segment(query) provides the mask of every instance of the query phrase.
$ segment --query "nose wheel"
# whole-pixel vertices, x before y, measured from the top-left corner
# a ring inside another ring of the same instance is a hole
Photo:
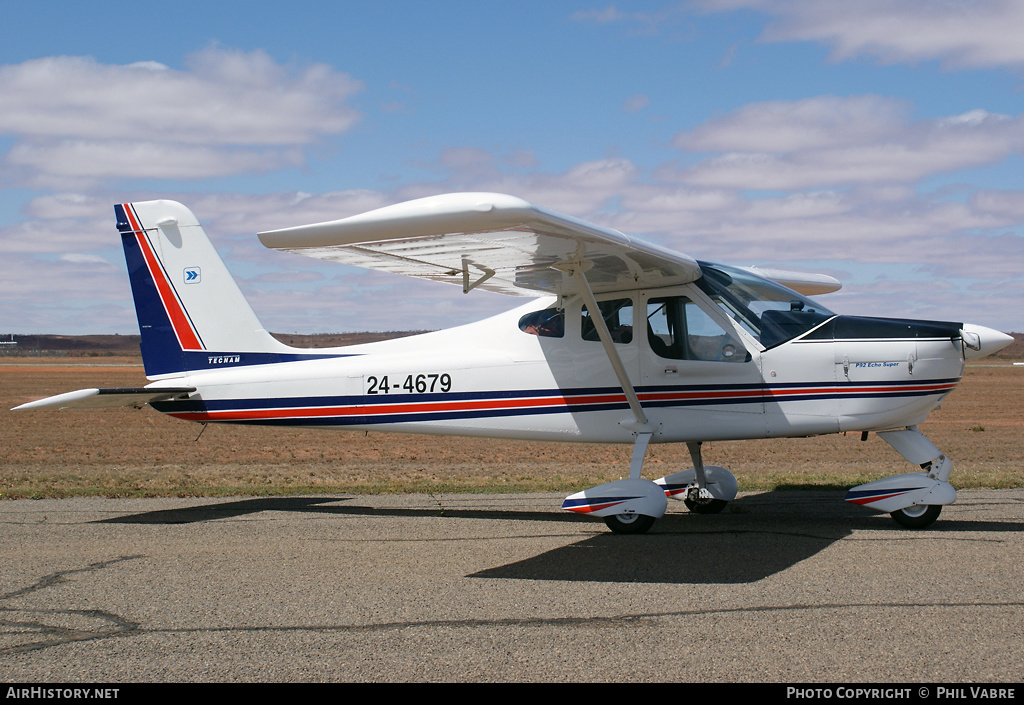
[[[692,498],[688,495],[697,494],[695,491],[691,491],[683,501],[689,511],[698,514],[714,514],[719,513],[727,506],[728,501],[720,499],[712,499]]]
[[[695,467],[659,479],[654,481],[663,488],[667,496],[682,500],[689,511],[698,514],[719,514],[738,494],[738,484],[733,474],[724,467],[716,466],[704,466],[699,442],[687,443]]]
[[[899,524],[907,528],[921,529],[926,528],[936,521],[940,514],[943,505],[913,505],[913,506],[898,510],[890,513],[890,516]]]

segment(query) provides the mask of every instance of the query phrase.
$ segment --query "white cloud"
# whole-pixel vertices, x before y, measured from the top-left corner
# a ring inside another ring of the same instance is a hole
[[[325,136],[346,132],[359,117],[348,101],[362,88],[361,82],[321,64],[300,68],[279,65],[261,50],[247,53],[210,48],[189,56],[185,70],[174,70],[151,61],[125,65],[102,64],[88,57],[48,57],[0,67],[0,95],[4,95],[4,108],[0,113],[0,134],[13,136],[17,140],[6,156],[6,167],[27,173],[26,181],[37,183],[73,179],[83,180],[116,177],[202,178],[264,171],[303,163],[305,149]]]
[[[1024,191],[998,191],[984,190],[976,193],[971,197],[971,204],[979,210],[1003,217],[1012,222],[1024,222]]]
[[[1024,152],[1024,116],[1009,117],[976,109],[960,115],[930,120],[911,120],[904,102],[875,96],[834,97],[826,96],[796,101],[775,101],[749,105],[674,136],[673,146],[692,153],[719,152],[695,163],[661,169],[661,177],[707,188],[790,190],[857,184],[884,184],[917,182],[926,176],[997,163],[1011,155]]]
[[[636,94],[628,97],[624,102],[622,108],[623,111],[633,113],[641,111],[650,105],[650,101],[649,97],[643,94]]]
[[[731,11],[743,8],[755,9],[773,17],[761,38],[767,41],[819,41],[831,46],[833,60],[844,60],[859,56],[874,57],[885,63],[939,60],[946,66],[959,68],[1024,67],[1024,44],[1020,38],[1020,30],[1024,23],[1024,4],[1016,0],[955,0],[944,2],[932,0],[860,0],[856,3],[845,0],[699,0],[696,6],[711,12]]]
[[[156,138],[182,144],[290,145],[307,144],[323,134],[340,133],[352,126],[358,115],[346,103],[362,86],[348,75],[318,64],[301,70],[288,70],[260,51],[245,53],[211,48],[189,56],[186,70],[154,69],[153,64],[107,65],[86,57],[50,57],[0,67],[0,93],[5,96],[4,109],[0,115],[0,133],[36,138],[69,138],[92,140],[150,141]]]
[[[58,258],[62,261],[77,264],[98,264],[106,266],[112,266],[112,264],[105,258],[98,255],[85,253],[65,253]]]
[[[89,257],[59,257],[51,261],[42,261],[31,254],[6,252],[0,259],[0,319],[7,323],[8,330],[30,332],[129,332],[136,326],[132,308],[130,286],[122,269],[107,262],[97,262]]]
[[[106,221],[78,218],[57,218],[46,220],[26,220],[11,226],[0,228],[0,253],[52,253],[98,249],[118,242],[113,229],[113,208],[110,206],[110,216]]]
[[[795,101],[772,101],[749,104],[731,113],[712,119],[692,130],[678,133],[672,140],[673,146],[691,152],[722,152],[787,153],[810,149],[871,143],[887,138],[907,124],[910,106],[904,102],[872,95],[847,97],[821,96]]]
[[[481,184],[481,190],[513,194],[547,207],[568,213],[589,215],[599,210],[627,190],[639,174],[637,167],[627,159],[609,158],[580,163],[559,174],[534,173],[526,175],[510,175]]]
[[[9,150],[6,160],[11,166],[27,168],[34,176],[28,180],[33,183],[42,184],[123,178],[178,179],[195,179],[219,177],[242,173],[256,174],[287,167],[298,167],[304,163],[304,153],[298,149],[270,149],[224,148],[200,145],[185,145],[162,142],[140,142],[62,140],[48,143],[35,142],[17,144]]]
[[[674,3],[656,11],[622,11],[612,4],[600,9],[582,10],[574,12],[569,18],[573,21],[589,24],[609,25],[618,23],[629,25],[632,33],[639,35],[652,35],[667,31],[678,33],[683,22],[693,12],[685,3]],[[683,27],[683,36],[692,37],[692,29]]]
[[[88,194],[73,192],[60,192],[38,196],[29,200],[24,209],[26,213],[35,218],[47,219],[62,218],[103,217],[112,212],[112,200],[100,197],[95,194]]]
[[[437,162],[440,168],[455,175],[457,179],[478,181],[496,178],[501,172],[495,156],[489,151],[478,147],[448,147],[442,151]]]
[[[574,12],[571,16],[572,21],[588,22],[600,24],[606,24],[621,21],[629,17],[628,13],[623,13],[616,9],[614,5],[609,5],[603,9],[582,10]]]

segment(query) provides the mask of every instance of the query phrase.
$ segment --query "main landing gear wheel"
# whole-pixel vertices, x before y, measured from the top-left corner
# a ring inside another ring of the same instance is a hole
[[[605,523],[612,532],[619,534],[639,534],[647,532],[653,525],[655,521],[655,517],[641,514],[619,514],[604,517]]]
[[[899,524],[908,528],[921,529],[926,528],[936,521],[940,514],[943,505],[915,505],[890,513],[890,516]]]
[[[684,504],[690,512],[701,514],[713,514],[720,513],[727,505],[729,501],[718,499],[714,499],[702,501],[700,500],[692,500],[688,498],[683,500]]]

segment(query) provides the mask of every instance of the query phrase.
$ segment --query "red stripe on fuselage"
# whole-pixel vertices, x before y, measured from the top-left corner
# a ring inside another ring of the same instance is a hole
[[[167,412],[176,418],[194,421],[250,421],[363,416],[377,416],[449,412],[496,411],[514,409],[538,409],[565,406],[569,412],[582,411],[589,405],[626,403],[625,394],[606,394],[500,399],[417,402],[390,402],[380,399],[372,400],[366,405],[220,410],[196,412]],[[838,392],[854,394],[875,392],[899,394],[905,391],[941,392],[954,388],[955,382],[929,385],[871,386],[824,386],[811,388],[781,389],[721,390],[694,392],[640,393],[640,402],[667,401],[704,401],[712,405],[718,400],[743,398],[755,403],[793,395],[834,394]]]
[[[904,392],[937,392],[953,390],[956,386],[957,382],[945,382],[947,383],[929,384],[899,385],[880,384],[867,386],[859,386],[839,384],[832,386],[810,387],[778,389],[766,388],[763,393],[766,398],[822,394],[837,394],[846,395],[872,393],[878,393],[898,395]]]
[[[205,420],[220,421],[281,419],[292,418],[362,416],[459,411],[487,411],[522,408],[539,408],[555,406],[625,402],[625,395],[604,395],[569,397],[552,397],[528,399],[489,400],[415,403],[383,403],[373,406],[362,406],[262,409],[197,412],[168,412],[173,416],[180,419],[198,421]]]

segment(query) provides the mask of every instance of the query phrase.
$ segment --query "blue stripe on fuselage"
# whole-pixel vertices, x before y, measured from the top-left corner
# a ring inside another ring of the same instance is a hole
[[[205,400],[200,398],[155,402],[151,406],[162,412],[176,414],[211,414],[210,421],[267,425],[358,425],[567,413],[629,409],[620,387],[533,390],[504,390],[481,392],[295,397]],[[758,384],[728,385],[680,385],[638,388],[637,392],[645,408],[661,408],[776,403],[827,399],[896,398],[946,394],[947,389],[931,389],[936,385],[956,384],[957,379],[918,380],[912,383],[891,381],[858,384],[855,391],[844,391],[844,385],[830,384],[796,383],[768,387]],[[277,417],[216,419],[217,412],[280,411]],[[439,404],[438,410],[425,409],[409,412],[388,412],[387,407]],[[643,399],[647,395],[665,395],[674,393],[691,395],[685,398]],[[498,403],[522,399],[523,406],[505,407]],[[450,408],[460,402],[474,403],[473,408]],[[807,393],[772,394],[788,390],[807,390]],[[479,402],[495,402],[494,408],[480,408]],[[609,395],[621,396],[621,400],[596,400]],[[357,413],[360,406],[374,413]],[[529,405],[529,399],[538,399],[537,405]],[[552,404],[555,399],[562,399],[564,403]]]

